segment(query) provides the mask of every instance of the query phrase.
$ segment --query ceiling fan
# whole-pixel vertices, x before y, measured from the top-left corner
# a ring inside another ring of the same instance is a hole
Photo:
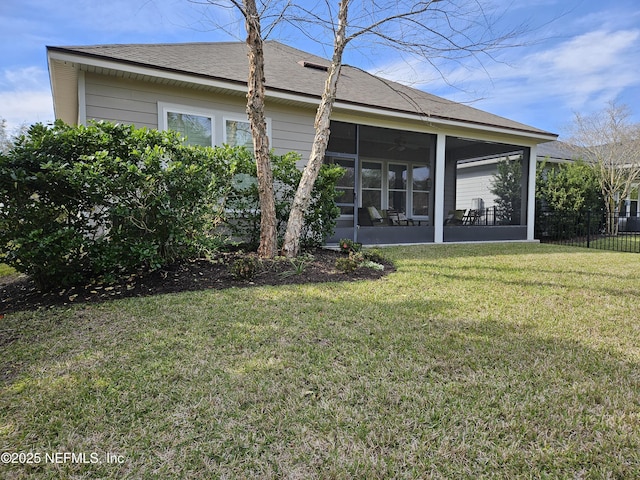
[[[400,152],[405,151],[407,147],[406,142],[402,136],[397,136],[399,137],[394,138],[393,143],[388,149],[388,151],[396,151]]]

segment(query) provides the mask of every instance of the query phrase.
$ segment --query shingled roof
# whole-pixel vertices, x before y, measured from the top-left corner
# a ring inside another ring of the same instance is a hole
[[[127,67],[147,67],[158,71],[158,76],[162,76],[162,72],[177,73],[194,77],[194,84],[200,79],[216,80],[238,85],[246,85],[248,71],[246,43],[241,42],[221,42],[215,43],[145,44],[49,47],[47,51],[118,63],[126,71]],[[536,136],[555,137],[554,134],[427,93],[410,87],[375,76],[356,67],[344,65],[338,86],[337,101],[354,107],[371,108],[428,117],[435,121],[450,121],[509,130]],[[329,61],[325,59],[274,41],[267,41],[265,45],[265,75],[268,95],[278,92],[319,99],[322,93]]]
[[[567,143],[559,141],[553,141],[538,145],[537,156],[542,158],[546,157],[555,162],[570,161],[574,160],[577,157],[576,148]]]

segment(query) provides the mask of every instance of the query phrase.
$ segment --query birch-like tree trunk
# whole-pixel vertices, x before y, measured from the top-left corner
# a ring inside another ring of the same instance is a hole
[[[337,22],[333,18],[333,0],[321,2],[292,2],[288,0],[260,1],[260,12],[256,7],[256,0],[189,0],[196,4],[205,3],[224,8],[233,5],[244,17],[247,27],[250,62],[249,89],[247,109],[251,121],[258,172],[262,215],[260,252],[262,256],[273,256],[271,246],[277,244],[275,214],[270,204],[274,201],[271,170],[268,160],[268,147],[264,117],[264,80],[261,21],[266,21],[267,36],[279,25],[288,24],[298,29],[310,38],[320,41],[326,32],[332,32],[334,39],[334,52],[315,122],[315,136],[310,156],[290,212],[282,251],[284,255],[291,257],[298,255],[305,213],[310,204],[311,192],[322,165],[329,138],[329,127],[341,69],[343,53],[348,43],[360,36],[371,36],[376,44],[386,45],[410,56],[421,59],[439,72],[442,59],[457,61],[471,57],[486,57],[492,59],[491,52],[504,46],[505,42],[519,35],[521,26],[501,34],[494,31],[493,22],[498,18],[488,14],[483,0],[473,0],[466,2],[447,2],[443,0],[427,0],[420,2],[409,0],[384,0],[373,2],[350,0],[339,0]],[[351,26],[346,22],[350,6],[357,20]]]
[[[255,0],[243,0],[246,23],[249,64],[247,103],[247,112],[251,127],[257,171],[260,211],[261,211],[260,240],[258,255],[262,258],[273,258],[277,251],[277,232],[275,202],[272,170],[270,161],[269,146],[265,116],[265,85],[264,62],[263,40],[261,32],[260,16],[257,9]]]
[[[300,248],[301,233],[304,225],[304,215],[310,203],[312,190],[323,163],[330,135],[330,119],[335,101],[337,89],[342,63],[342,56],[348,40],[346,36],[347,17],[349,0],[342,0],[339,7],[338,20],[338,27],[335,34],[333,54],[320,104],[317,110],[314,126],[315,134],[309,160],[303,171],[302,177],[294,198],[289,216],[282,249],[282,254],[287,257],[294,257],[298,255]]]

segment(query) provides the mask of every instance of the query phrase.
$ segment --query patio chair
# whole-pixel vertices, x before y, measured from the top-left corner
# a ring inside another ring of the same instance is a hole
[[[384,219],[378,210],[373,206],[368,206],[366,208],[373,224],[375,225],[384,223]]]
[[[370,206],[368,207],[358,208],[358,224],[361,226],[376,226],[381,225],[385,222],[383,218],[375,207]]]
[[[387,216],[391,225],[403,225],[401,226],[415,225],[413,219],[407,218],[404,212],[397,210],[391,209],[387,211]]]
[[[466,213],[463,218],[463,225],[476,225],[479,221],[482,214],[479,210],[469,209]]]
[[[465,210],[449,210],[448,214],[444,222],[444,226],[460,225],[464,225]]]

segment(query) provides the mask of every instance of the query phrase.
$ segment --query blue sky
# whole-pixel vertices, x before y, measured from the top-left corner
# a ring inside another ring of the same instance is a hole
[[[562,135],[573,118],[574,112],[589,113],[603,109],[609,101],[627,104],[635,116],[632,120],[640,122],[640,4],[635,0],[616,0],[605,2],[593,0],[492,0],[497,11],[503,12],[502,27],[524,23],[529,24],[529,31],[518,39],[523,46],[501,50],[493,60],[470,59],[463,63],[441,63],[441,74],[423,62],[399,58],[398,54],[354,46],[346,53],[345,61],[350,64],[456,101]],[[244,40],[243,24],[231,23],[229,11],[200,6],[185,0],[66,0],[62,2],[47,0],[1,0],[0,5],[0,117],[7,119],[11,129],[22,123],[46,122],[54,119],[45,46],[82,45],[119,43],[193,42]],[[283,32],[274,39],[325,57],[332,53],[320,45],[311,43],[295,32]],[[224,31],[215,27],[215,23],[230,25]]]

